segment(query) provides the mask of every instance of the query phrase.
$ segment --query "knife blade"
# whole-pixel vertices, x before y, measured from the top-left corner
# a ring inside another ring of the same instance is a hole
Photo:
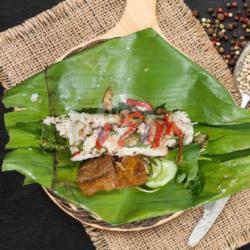
[[[204,212],[202,217],[196,225],[193,230],[188,240],[188,246],[193,247],[205,236],[220,214],[225,206],[230,197],[226,197],[215,202],[207,204],[204,207]]]
[[[222,211],[226,204],[230,198],[230,196],[225,198],[224,198],[212,203],[207,204],[204,206],[204,210],[202,218],[199,221],[194,228],[188,240],[187,245],[191,247],[193,247],[198,244],[199,241],[205,236],[212,226]],[[250,95],[247,94],[240,91],[242,97],[241,108],[246,108],[250,100]]]

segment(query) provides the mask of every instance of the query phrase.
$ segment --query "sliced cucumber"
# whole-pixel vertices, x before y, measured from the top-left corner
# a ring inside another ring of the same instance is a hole
[[[147,183],[145,185],[148,187],[153,189],[161,187],[165,185],[172,180],[175,176],[177,172],[177,167],[175,163],[171,161],[166,160],[162,160],[157,162],[157,166],[155,165],[152,166],[152,171],[156,170],[157,173],[155,175],[153,171],[153,173],[151,177]]]
[[[151,164],[151,171],[152,175],[151,175],[150,179],[154,179],[155,178],[160,174],[162,167],[161,161],[157,159],[154,161],[155,162]]]
[[[153,193],[158,191],[160,189],[149,189],[151,190],[142,188],[139,187],[136,187],[136,189],[142,192],[147,193]]]

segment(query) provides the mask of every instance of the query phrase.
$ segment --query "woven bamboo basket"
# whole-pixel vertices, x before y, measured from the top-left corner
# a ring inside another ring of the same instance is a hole
[[[112,226],[112,225],[105,222],[100,218],[81,208],[79,208],[72,204],[67,202],[56,196],[53,192],[49,190],[44,188],[44,190],[51,200],[61,209],[66,213],[78,221],[82,224],[94,227],[95,228],[112,231],[125,231],[123,232],[130,231],[138,231],[147,229],[155,227],[165,223],[175,218],[181,214],[184,212],[180,212],[169,215],[154,218],[132,223],[126,224],[119,226]]]
[[[150,28],[154,29],[166,40],[161,31],[158,25],[156,13],[156,8],[157,0],[149,0],[146,2],[143,0],[128,0],[124,13],[121,19],[116,26],[105,34],[92,40],[83,43],[73,48],[66,53],[60,58],[56,61],[58,62],[78,52],[82,51],[87,48],[92,47],[101,42],[110,39],[117,37],[122,37],[143,29]],[[85,210],[65,201],[58,197],[51,191],[44,188],[45,192],[54,203],[66,213],[81,223],[95,228],[113,231],[136,231],[143,230],[158,226],[167,222],[175,218],[184,212],[175,213],[168,215],[154,218],[140,221],[119,226],[113,226],[105,222],[100,218],[96,216]],[[142,10],[139,12],[135,11],[138,9]]]

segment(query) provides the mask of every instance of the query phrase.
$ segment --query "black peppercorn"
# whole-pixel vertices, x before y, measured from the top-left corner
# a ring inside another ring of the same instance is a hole
[[[193,10],[192,12],[193,16],[197,18],[198,16],[199,18],[199,12],[197,10]]]
[[[231,42],[230,43],[233,45],[235,44],[235,40],[233,39],[229,41]]]
[[[229,37],[226,35],[224,35],[223,39],[226,41],[228,41]]]
[[[234,55],[233,59],[237,60],[239,56],[240,55]]]
[[[237,33],[234,32],[232,36],[233,38],[237,38],[238,37]]]
[[[247,45],[247,41],[242,41],[240,45],[241,45],[242,49],[243,48]]]
[[[233,27],[236,28],[237,28],[238,25],[237,22],[233,22]]]
[[[250,20],[247,20],[247,27],[249,27],[250,29]]]
[[[213,8],[208,8],[208,10],[207,10],[209,14],[211,14],[215,11],[214,10]]]
[[[248,5],[245,1],[243,4],[243,8],[246,9],[248,8]]]
[[[234,54],[234,50],[235,51],[233,47],[230,47],[230,53],[233,57]]]
[[[230,66],[234,66],[235,64],[235,60],[234,59],[230,59],[228,63]]]
[[[207,34],[211,36],[212,34],[213,36],[214,30],[214,29],[210,27],[210,28],[207,29]]]
[[[230,22],[227,26],[228,30],[233,30],[234,29],[234,25],[231,23]]]

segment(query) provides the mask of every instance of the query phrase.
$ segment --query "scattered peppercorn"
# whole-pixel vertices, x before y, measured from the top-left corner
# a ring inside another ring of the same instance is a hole
[[[233,23],[229,23],[227,26],[228,30],[233,30],[234,28],[234,27]]]
[[[219,47],[218,52],[221,54],[225,53],[224,52],[224,48],[223,47]]]
[[[234,66],[235,64],[235,60],[234,59],[230,59],[228,63],[230,67],[231,66]]]
[[[244,22],[242,25],[242,29],[245,29],[243,30],[247,29],[247,26]]]
[[[193,10],[192,12],[193,16],[195,16],[197,19],[199,16],[199,14],[197,10]]]
[[[245,17],[241,17],[239,21],[242,23],[247,23],[248,19]]]
[[[238,23],[237,22],[233,22],[234,29],[235,28],[239,27],[238,26]]]
[[[234,18],[235,21],[239,21],[240,18],[237,14]]]
[[[217,18],[219,21],[223,21],[224,19],[225,18],[223,13],[219,13],[217,16]]]
[[[221,38],[225,37],[224,36],[224,32],[223,31],[219,31],[218,33],[218,37]]]
[[[228,2],[216,8],[209,7],[207,10],[207,15],[200,18],[201,24],[204,28],[210,38],[212,43],[228,65],[231,70],[232,70],[240,54],[243,49],[247,44],[250,39],[250,7],[247,0],[242,0],[242,3],[239,7],[236,0],[228,0]],[[198,11],[194,10],[192,14],[196,17],[200,17]],[[217,2],[223,2],[222,0]],[[229,47],[225,46],[229,44]]]
[[[238,5],[236,1],[233,1],[231,4],[231,5],[233,8],[237,8]]]
[[[237,60],[239,56],[240,55],[234,55],[233,59]]]
[[[243,3],[243,8],[246,9],[248,8],[248,4],[246,3],[247,2]]]
[[[241,44],[242,49],[243,48],[247,45],[247,41],[242,41]]]
[[[217,8],[217,13],[223,13],[223,9],[221,8]]]
[[[226,5],[227,8],[231,8],[231,3],[229,2],[227,2]]]
[[[207,10],[209,14],[211,14],[215,11],[214,10],[213,8],[208,8],[208,10]]]
[[[244,41],[245,40],[245,36],[241,36],[239,37],[240,41]]]

